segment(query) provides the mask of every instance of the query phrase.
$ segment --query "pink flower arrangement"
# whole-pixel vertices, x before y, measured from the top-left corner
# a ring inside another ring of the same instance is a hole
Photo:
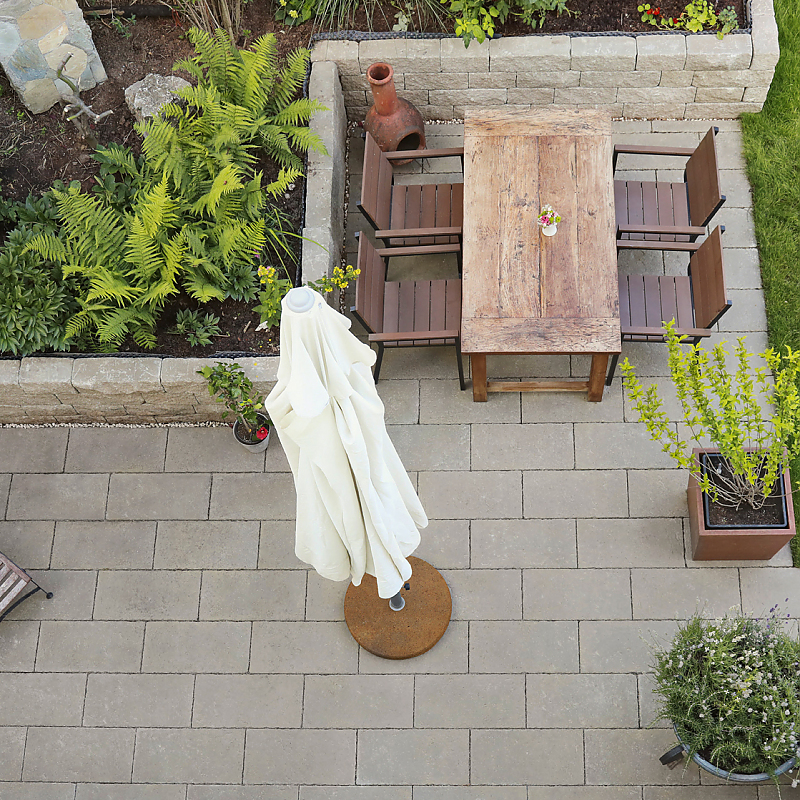
[[[561,221],[561,217],[554,209],[551,205],[547,204],[542,206],[540,213],[537,219],[538,224],[542,227],[547,227],[556,224]]]

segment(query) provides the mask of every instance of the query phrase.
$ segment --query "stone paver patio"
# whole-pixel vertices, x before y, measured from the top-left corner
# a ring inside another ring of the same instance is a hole
[[[0,550],[33,572],[56,596],[30,599],[0,625],[0,799],[6,800],[741,800],[777,798],[774,787],[723,786],[695,769],[668,771],[657,759],[675,740],[663,724],[653,727],[648,641],[667,638],[698,606],[713,616],[735,607],[757,614],[788,596],[788,613],[800,618],[800,571],[793,570],[787,548],[769,563],[693,563],[687,544],[685,479],[633,421],[617,380],[599,406],[571,394],[494,395],[483,405],[459,391],[452,349],[387,352],[380,385],[392,437],[431,519],[417,554],[441,569],[453,593],[453,621],[441,642],[426,655],[406,662],[383,661],[358,648],[343,623],[344,584],[332,584],[306,569],[293,555],[294,485],[278,441],[260,458],[241,452],[226,428],[54,428],[0,429]],[[719,148],[727,203],[717,217],[723,223],[727,278],[734,307],[722,321],[724,338],[746,335],[753,351],[766,346],[764,308],[737,122],[720,122]],[[490,374],[506,377],[586,375],[585,358],[490,358]],[[619,139],[694,144],[710,122],[617,122]],[[624,349],[641,371],[667,388],[664,346],[633,345]],[[667,273],[685,267],[684,256],[624,254],[622,269]],[[664,176],[682,168],[682,161],[620,158],[620,172]],[[431,127],[431,148],[460,141],[461,126]],[[352,204],[358,189],[359,141],[353,141]],[[456,269],[444,261],[404,267],[432,272]]]

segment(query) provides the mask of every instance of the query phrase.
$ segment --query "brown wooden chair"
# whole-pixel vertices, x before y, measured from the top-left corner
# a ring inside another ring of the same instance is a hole
[[[695,250],[689,261],[688,276],[634,275],[620,275],[619,280],[620,314],[622,341],[645,342],[665,342],[663,326],[666,321],[675,320],[675,331],[695,344],[702,338],[711,336],[711,329],[731,306],[725,287],[721,233],[725,228],[719,225],[702,244],[690,243]],[[611,385],[620,354],[615,354],[612,358],[606,381],[606,385]],[[685,243],[662,242],[661,250],[685,249]]]
[[[29,575],[0,552],[0,621],[15,608],[15,607],[35,593],[40,590],[44,591]],[[47,599],[52,599],[53,592],[45,592]],[[32,584],[35,588],[22,594]]]
[[[375,382],[378,382],[385,347],[439,346],[455,345],[460,387],[466,389],[460,343],[461,283],[460,279],[390,281],[386,281],[388,258],[402,254],[403,248],[376,249],[363,234],[359,238],[358,265],[360,272],[355,289],[355,304],[350,310],[369,333],[368,341],[378,345],[378,353],[373,373]]]
[[[440,252],[433,247],[442,244],[461,244],[463,209],[463,183],[447,184],[398,184],[394,182],[392,163],[401,160],[460,156],[463,164],[463,148],[386,152],[382,152],[372,136],[367,132],[363,167],[362,194],[358,207],[375,230],[375,237],[386,246],[417,246],[430,248],[426,252]]]
[[[617,231],[617,240],[692,242],[705,233],[705,228],[726,199],[721,192],[715,138],[718,128],[712,126],[697,148],[668,147],[633,145],[618,145],[614,146],[613,163],[615,168],[618,153],[654,155],[688,156],[683,182],[615,180],[614,184]]]

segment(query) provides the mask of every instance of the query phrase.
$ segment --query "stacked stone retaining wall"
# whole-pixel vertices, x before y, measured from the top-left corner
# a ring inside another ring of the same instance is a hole
[[[752,0],[749,12],[751,31],[727,35],[721,40],[712,34],[659,33],[636,35],[535,35],[473,42],[466,50],[460,38],[426,39],[323,40],[316,43],[311,56],[315,62],[334,62],[339,68],[349,120],[363,120],[372,101],[365,70],[375,61],[386,61],[393,66],[396,86],[402,97],[415,104],[426,119],[463,118],[466,107],[507,106],[522,109],[543,105],[584,106],[607,109],[615,118],[727,119],[762,109],[779,56],[778,34],[771,0]]]

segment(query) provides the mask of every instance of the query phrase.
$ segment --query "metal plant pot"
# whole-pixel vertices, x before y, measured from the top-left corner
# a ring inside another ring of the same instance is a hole
[[[774,779],[772,774],[767,773],[745,774],[730,772],[716,767],[697,753],[692,756],[693,761],[709,773],[726,781],[741,783],[759,783]],[[672,725],[679,744],[663,755],[660,759],[661,763],[673,769],[691,749],[681,739],[676,727]],[[775,778],[790,771],[797,763],[797,758],[793,757],[777,768],[774,774]]]
[[[255,453],[261,453],[267,450],[271,433],[271,428],[268,417],[258,413],[258,418],[261,425],[267,428],[268,432],[266,437],[262,440],[251,442],[247,436],[244,427],[237,418],[233,425],[233,431],[234,437],[248,452]]]

